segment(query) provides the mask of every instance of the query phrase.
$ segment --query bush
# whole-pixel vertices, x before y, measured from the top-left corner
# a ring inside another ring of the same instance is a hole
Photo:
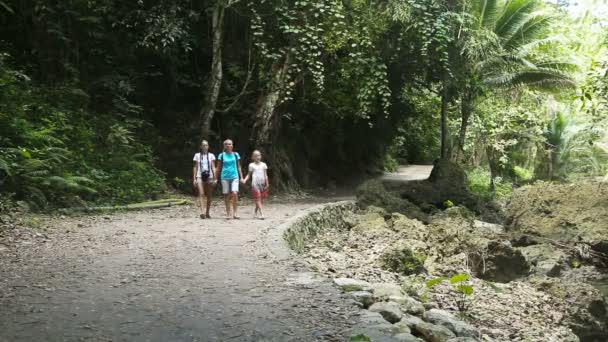
[[[384,171],[389,172],[395,172],[397,171],[399,166],[399,162],[391,155],[387,154],[384,159]]]
[[[88,96],[81,90],[68,87],[55,87],[50,89],[33,86],[26,75],[10,69],[0,55],[0,155],[0,195],[12,194],[12,200],[27,202],[34,208],[82,205],[83,201],[91,201],[109,203],[123,203],[142,200],[154,196],[164,189],[163,175],[153,166],[152,152],[138,141],[132,132],[142,123],[117,116],[92,113],[82,109],[87,107]]]
[[[525,182],[531,180],[533,177],[533,172],[529,170],[522,167],[516,166],[513,167],[513,172],[517,178],[517,179]]]
[[[492,191],[491,186],[491,179],[489,171],[481,168],[477,168],[468,172],[467,177],[468,175],[469,188],[471,192],[483,199],[488,200],[496,198],[507,198],[512,192],[512,186],[510,183],[506,182],[500,177],[496,177],[494,180],[495,188],[495,192]]]

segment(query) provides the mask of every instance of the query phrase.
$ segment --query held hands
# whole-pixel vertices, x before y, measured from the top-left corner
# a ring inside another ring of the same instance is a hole
[[[197,179],[195,177],[193,180],[193,185],[196,186],[198,185]]]

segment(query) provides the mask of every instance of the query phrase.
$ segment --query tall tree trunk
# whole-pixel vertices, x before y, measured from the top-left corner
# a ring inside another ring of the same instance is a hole
[[[464,163],[464,147],[466,140],[466,133],[468,128],[469,122],[470,117],[472,113],[472,104],[473,100],[471,94],[465,93],[461,99],[461,122],[457,144],[456,150],[452,157],[453,161],[459,163]]]
[[[492,195],[492,197],[495,197],[496,191],[496,189],[495,180],[498,175],[498,167],[499,167],[498,163],[496,159],[496,153],[495,149],[491,146],[487,146],[486,149],[486,153],[488,160],[488,164],[490,171],[490,188]]]
[[[290,161],[284,147],[274,143],[281,127],[281,118],[278,112],[278,106],[281,104],[287,90],[288,72],[292,61],[292,57],[291,53],[287,52],[284,58],[274,62],[271,68],[272,78],[267,89],[260,97],[255,117],[251,139],[252,145],[261,150],[265,157],[273,168],[273,176],[272,181],[274,185],[282,186],[284,179],[293,180],[293,174]]]
[[[209,137],[211,122],[215,114],[223,78],[222,61],[223,29],[223,25],[225,8],[222,3],[218,3],[213,9],[212,16],[212,61],[211,72],[207,84],[203,106],[200,112],[200,116],[202,124],[201,129],[201,135],[202,139],[208,139]]]
[[[447,159],[448,157],[447,134],[448,134],[447,123],[447,116],[449,96],[449,92],[448,88],[447,81],[443,80],[443,86],[441,98],[441,150],[440,154],[442,159]]]
[[[255,116],[255,120],[253,128],[252,142],[260,148],[266,148],[272,143],[273,135],[280,127],[280,118],[277,114],[277,106],[281,103],[285,93],[288,73],[292,58],[291,53],[288,52],[283,59],[274,62],[271,69],[272,78],[269,86],[266,92],[261,95]]]

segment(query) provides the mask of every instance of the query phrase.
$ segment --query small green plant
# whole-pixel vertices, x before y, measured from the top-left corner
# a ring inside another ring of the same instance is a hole
[[[384,159],[384,170],[387,172],[395,172],[398,170],[399,164],[397,160],[390,154],[386,154],[385,158]]]
[[[474,291],[473,287],[467,282],[470,280],[470,275],[466,274],[457,274],[449,279],[449,283],[453,285],[452,289],[455,296],[455,302],[458,309],[461,314],[467,312],[470,307],[471,303],[470,297],[473,295]],[[426,283],[427,288],[431,289],[447,280],[448,279],[442,278],[438,278],[430,280]]]
[[[450,208],[454,206],[454,203],[452,201],[448,200],[445,200],[443,204],[445,208]]]

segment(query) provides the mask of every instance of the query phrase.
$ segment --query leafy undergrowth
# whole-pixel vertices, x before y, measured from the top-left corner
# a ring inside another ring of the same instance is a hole
[[[153,166],[152,150],[137,140],[135,132],[145,126],[144,120],[125,119],[124,113],[142,110],[121,98],[117,98],[111,114],[86,112],[90,97],[82,90],[65,85],[52,88],[35,87],[26,75],[9,67],[4,59],[7,56],[0,56],[0,84],[2,88],[0,95],[0,191],[3,202],[18,201],[34,209],[82,205],[87,202],[106,203],[120,203],[139,202],[155,197],[165,189],[163,174]]]

